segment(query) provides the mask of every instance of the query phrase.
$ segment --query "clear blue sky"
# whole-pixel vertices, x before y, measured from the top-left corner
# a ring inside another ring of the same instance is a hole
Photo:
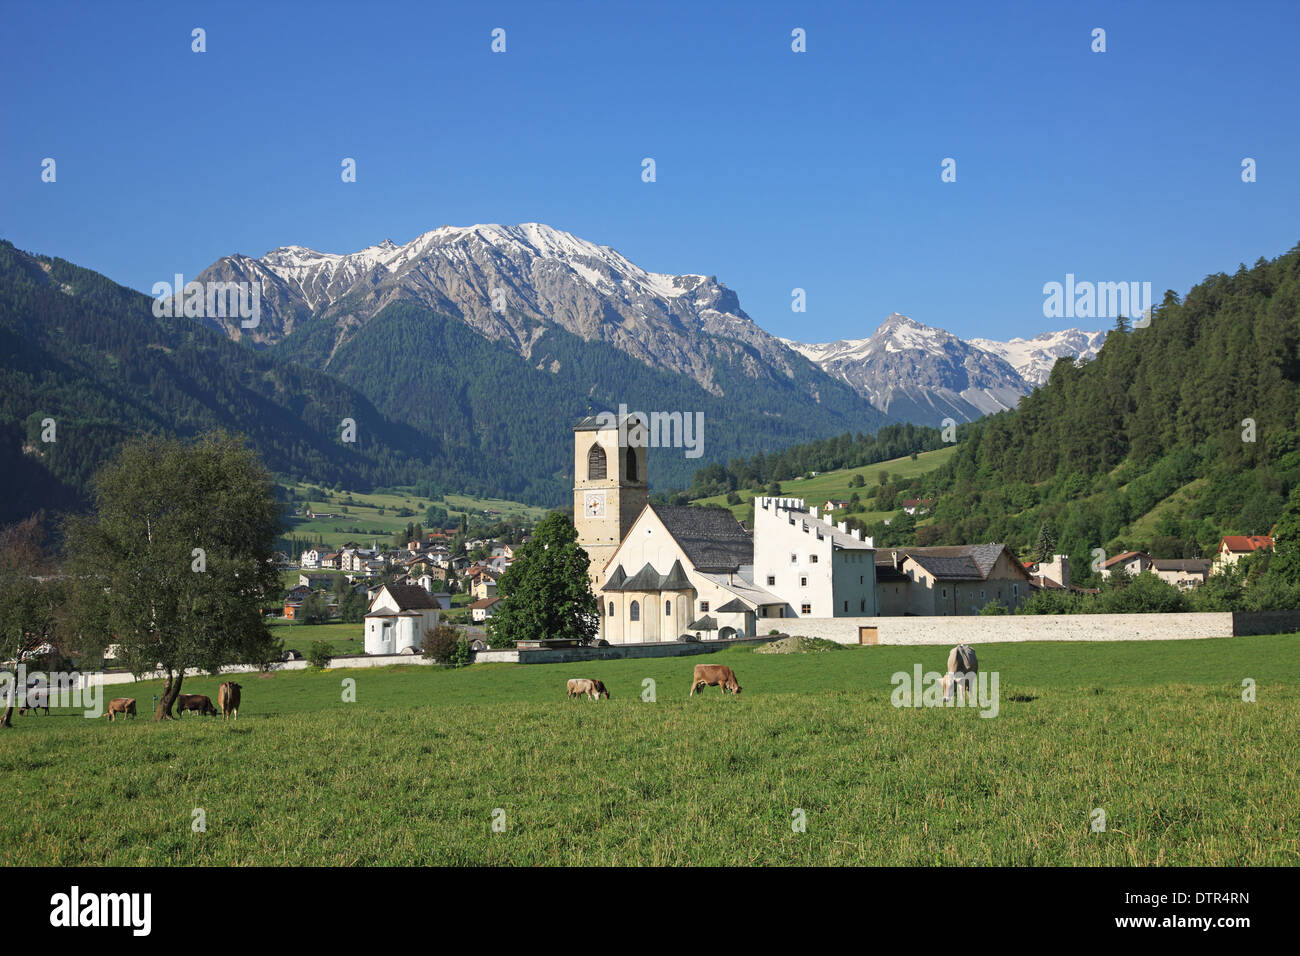
[[[1000,3],[491,3],[7,3],[0,38],[0,235],[25,249],[60,256],[142,290],[181,271],[188,279],[225,253],[261,254],[287,243],[346,253],[390,237],[400,243],[441,224],[541,221],[615,248],[650,271],[717,274],[764,329],[811,342],[867,335],[892,310],[968,337],[1030,335],[1072,322],[1042,318],[1043,284],[1072,274],[1097,281],[1151,281],[1156,295],[1285,251],[1300,241],[1300,3]],[[358,182],[340,182],[341,158],[357,158]],[[791,288],[807,289],[807,314],[790,312]],[[190,30],[206,28],[208,53],[191,53]],[[1242,158],[1257,159],[1258,182],[1241,183]],[[57,159],[57,183],[40,182],[41,160]],[[957,159],[957,183],[939,181],[944,157]],[[507,53],[490,52],[492,28],[506,29]],[[1092,28],[1106,29],[1107,53],[1090,52]],[[807,30],[807,53],[790,51],[792,28]],[[658,182],[641,182],[641,159],[656,159]]]

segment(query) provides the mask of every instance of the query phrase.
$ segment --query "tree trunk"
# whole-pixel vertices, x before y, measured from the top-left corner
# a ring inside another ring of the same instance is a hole
[[[183,678],[183,672],[174,675],[169,669],[167,683],[155,714],[154,719],[156,721],[173,719],[171,712],[172,705],[179,694]]]

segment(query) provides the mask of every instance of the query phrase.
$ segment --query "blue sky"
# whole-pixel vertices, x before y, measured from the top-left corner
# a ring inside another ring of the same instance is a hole
[[[1157,3],[548,3],[250,3],[7,4],[0,42],[0,235],[22,248],[67,259],[142,290],[181,271],[188,279],[225,253],[258,255],[288,243],[344,253],[390,238],[401,243],[442,224],[541,221],[614,248],[650,271],[711,273],[737,292],[746,311],[769,332],[812,342],[868,335],[891,310],[967,337],[1029,336],[1061,325],[1108,326],[1112,323],[1043,319],[1043,284],[1073,273],[1083,281],[1151,281],[1156,295],[1285,251],[1300,241],[1300,59],[1295,52],[1300,3]],[[357,159],[357,183],[340,182],[341,158]],[[42,158],[56,158],[57,183],[40,182]],[[207,30],[207,53],[191,53],[190,30]],[[807,313],[790,311],[792,288],[807,290]],[[1257,160],[1258,182],[1241,182],[1242,158]],[[943,158],[957,160],[957,183],[940,182]],[[791,52],[791,29],[806,29],[807,53]],[[490,52],[494,27],[506,29],[506,53]],[[657,182],[641,182],[642,158],[656,160]],[[1091,52],[1093,28],[1106,29],[1106,53]]]

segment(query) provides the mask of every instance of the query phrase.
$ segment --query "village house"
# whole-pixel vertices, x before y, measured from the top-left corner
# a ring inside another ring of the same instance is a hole
[[[483,623],[489,618],[494,616],[496,609],[500,602],[500,598],[493,596],[478,600],[468,605],[471,612],[471,619],[476,623]]]
[[[934,505],[934,499],[913,499],[909,498],[902,501],[902,510],[909,515],[919,515],[927,513]]]
[[[1213,572],[1217,572],[1237,563],[1245,556],[1261,550],[1273,550],[1274,544],[1272,536],[1264,535],[1241,535],[1237,536],[1223,536],[1217,553],[1213,561]]]
[[[1207,559],[1157,559],[1152,559],[1152,569],[1158,578],[1181,589],[1189,589],[1205,583],[1211,570],[1212,562]]]
[[[1033,591],[1030,574],[1004,544],[991,543],[983,545],[970,545],[883,549],[877,552],[878,600],[881,615],[942,616],[978,614],[985,606],[997,602],[1012,612],[1029,598]]]
[[[1151,559],[1149,555],[1143,552],[1133,551],[1127,551],[1108,559],[1102,563],[1100,572],[1102,579],[1108,579],[1118,568],[1131,575],[1136,575],[1151,569]]]

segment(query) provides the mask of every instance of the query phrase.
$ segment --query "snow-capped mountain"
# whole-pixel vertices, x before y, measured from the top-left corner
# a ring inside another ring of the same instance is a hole
[[[811,368],[777,339],[757,326],[740,307],[737,295],[712,276],[648,273],[610,247],[598,245],[541,223],[516,225],[442,226],[401,246],[389,240],[347,255],[324,253],[298,246],[281,247],[259,258],[238,255],[222,258],[199,277],[199,281],[261,281],[263,313],[258,327],[243,331],[237,321],[211,320],[235,339],[248,334],[257,344],[272,345],[289,336],[307,320],[329,319],[336,331],[331,354],[360,327],[394,301],[414,302],[461,320],[489,340],[503,343],[528,359],[546,329],[557,326],[589,341],[602,341],[651,366],[685,374],[716,396],[725,393],[726,368],[744,377],[789,380]]]
[[[968,343],[943,330],[923,325],[901,314],[892,313],[869,338],[812,345],[782,341],[852,387],[892,419],[936,423],[949,416],[964,421],[1013,406],[1027,390],[1021,376],[1005,359]]]
[[[389,240],[346,254],[327,253],[291,244],[255,258],[239,254],[221,258],[198,277],[199,282],[259,282],[262,290],[260,324],[244,330],[238,318],[204,320],[236,339],[248,336],[254,345],[278,348],[290,358],[335,372],[340,361],[354,368],[350,381],[382,402],[396,403],[374,380],[382,363],[390,386],[413,380],[414,354],[434,347],[419,330],[407,345],[395,346],[392,332],[367,328],[393,304],[413,305],[464,324],[477,335],[522,357],[530,366],[556,375],[566,362],[578,362],[577,385],[592,398],[618,395],[623,386],[597,350],[607,345],[653,370],[686,376],[713,398],[748,402],[750,411],[775,421],[801,419],[800,430],[841,425],[869,429],[887,420],[937,424],[949,416],[964,421],[1007,408],[1043,381],[1059,354],[1094,355],[1104,335],[1073,330],[1003,343],[986,340],[968,341],[894,313],[869,338],[806,346],[764,332],[741,308],[736,294],[711,275],[650,273],[615,250],[537,222],[517,225],[442,226],[401,245]],[[562,331],[597,349],[576,354],[555,337]],[[377,363],[357,356],[389,352]]]
[[[1106,337],[1106,331],[1087,332],[1072,328],[1060,331],[1043,333],[1030,339],[1014,338],[1006,342],[980,338],[968,340],[970,344],[999,356],[1011,364],[1028,384],[1035,387],[1045,384],[1057,359],[1068,356],[1080,360],[1089,360],[1098,353]]]

